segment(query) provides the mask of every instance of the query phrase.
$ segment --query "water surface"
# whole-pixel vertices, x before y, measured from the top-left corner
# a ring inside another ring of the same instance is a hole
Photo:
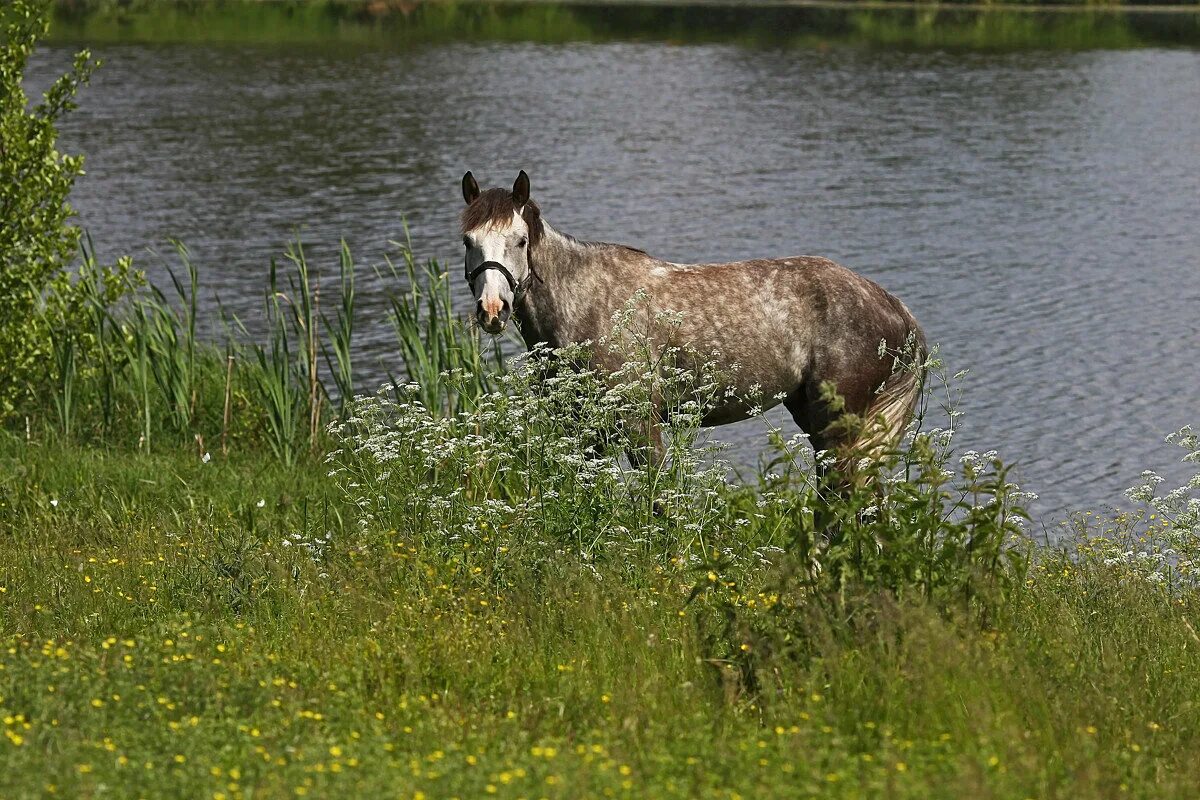
[[[998,449],[1017,464],[1021,482],[1039,493],[1041,519],[1115,502],[1143,468],[1168,466],[1175,455],[1159,443],[1164,433],[1200,418],[1200,213],[1200,54],[1190,49],[1048,50],[996,53],[848,47],[789,47],[619,42],[593,43],[449,43],[388,48],[110,43],[93,48],[106,61],[64,130],[64,147],[87,155],[87,173],[73,199],[104,256],[131,253],[154,277],[168,237],[181,237],[194,252],[206,288],[231,311],[253,320],[269,260],[297,230],[332,276],[334,242],[344,236],[362,260],[375,263],[408,222],[416,252],[458,265],[459,179],[470,168],[485,185],[510,184],[518,169],[527,169],[546,217],[560,229],[584,238],[625,242],[678,262],[819,253],[856,268],[906,301],[953,368],[966,368],[964,445]],[[379,378],[400,366],[379,298],[367,285],[362,293],[361,360]],[[720,429],[744,462],[753,462],[764,440],[761,421]],[[74,44],[45,49],[35,66],[42,82],[66,63]]]

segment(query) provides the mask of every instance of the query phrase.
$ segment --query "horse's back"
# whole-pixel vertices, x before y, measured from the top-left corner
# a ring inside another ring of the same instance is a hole
[[[879,356],[880,342],[891,352],[902,350],[911,339],[923,347],[923,336],[916,321],[904,304],[876,283],[827,258],[812,256],[750,260],[712,264],[675,264],[641,256],[633,283],[646,286],[655,307],[683,313],[673,343],[706,356],[717,352],[723,365],[736,368],[734,382],[742,393],[758,393],[764,399],[783,394],[802,394],[815,398],[824,382],[836,384],[851,410],[868,405],[874,390],[891,377],[894,358]],[[745,403],[734,403],[729,409],[714,409],[712,425],[742,417]]]
[[[744,322],[733,327],[751,335],[755,330],[811,343],[814,348],[846,348],[865,338],[875,353],[881,340],[891,349],[902,348],[909,336],[922,336],[916,318],[902,302],[873,281],[829,259],[816,256],[797,256],[777,259],[760,259],[705,265],[660,264],[650,268],[650,274],[658,278],[663,304],[686,313],[693,312],[702,319],[716,315],[730,321],[738,317]]]

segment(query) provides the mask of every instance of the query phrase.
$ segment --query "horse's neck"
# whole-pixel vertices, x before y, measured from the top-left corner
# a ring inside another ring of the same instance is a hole
[[[546,343],[554,347],[562,347],[574,340],[573,333],[580,329],[579,320],[586,311],[585,298],[592,297],[602,277],[601,271],[587,267],[599,257],[596,248],[560,233],[544,222],[544,232],[532,260],[535,274],[521,302],[514,308],[525,342],[531,347],[539,343]]]

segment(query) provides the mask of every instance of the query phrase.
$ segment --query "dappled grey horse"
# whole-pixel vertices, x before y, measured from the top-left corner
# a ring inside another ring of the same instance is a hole
[[[470,171],[463,176],[462,189],[466,206],[461,218],[467,281],[474,295],[476,317],[483,330],[497,335],[513,317],[528,347],[544,343],[554,348],[601,339],[612,330],[613,319],[640,289],[651,308],[679,312],[682,318],[670,329],[668,345],[693,354],[718,354],[720,372],[731,384],[703,410],[703,425],[720,425],[746,418],[755,406],[765,409],[782,401],[816,449],[861,456],[897,439],[905,427],[922,392],[919,369],[897,369],[894,353],[906,351],[919,362],[926,345],[920,327],[905,305],[873,282],[823,257],[806,256],[699,265],[670,263],[628,246],[576,240],[548,225],[531,197],[529,177],[521,171],[511,191],[495,187],[482,192]],[[590,357],[601,372],[615,373],[626,362],[625,354],[594,346]],[[847,411],[871,422],[864,427],[833,424]],[[832,384],[844,402],[842,411],[830,403],[822,384]],[[660,454],[662,450],[656,424],[646,433]],[[658,408],[659,416],[670,414],[671,408]]]

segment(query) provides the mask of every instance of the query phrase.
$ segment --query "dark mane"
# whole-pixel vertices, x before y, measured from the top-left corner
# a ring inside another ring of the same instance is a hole
[[[461,228],[464,233],[492,224],[508,222],[517,210],[512,194],[507,190],[499,188],[492,188],[484,191],[461,212]],[[543,227],[539,206],[530,198],[520,212],[529,229],[529,245],[531,250],[537,246],[543,235]]]
[[[583,244],[592,247],[602,247],[615,248],[621,250],[635,253],[646,256],[650,255],[645,250],[635,247],[623,244],[606,242],[583,242]]]

